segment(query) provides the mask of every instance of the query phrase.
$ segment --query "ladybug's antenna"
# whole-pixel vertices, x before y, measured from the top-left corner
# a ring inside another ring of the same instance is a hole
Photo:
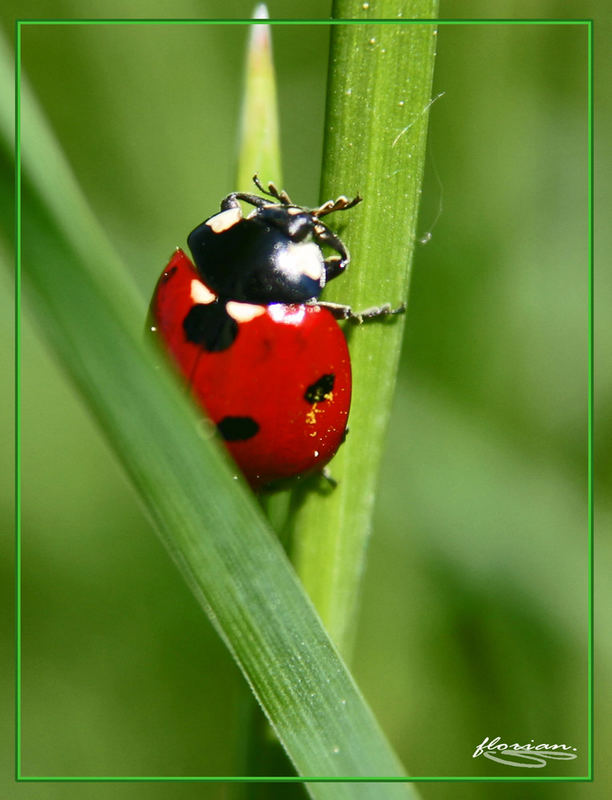
[[[253,175],[253,181],[258,189],[264,194],[272,197],[279,201],[283,205],[294,205],[285,190],[279,191],[273,182],[268,182],[268,189],[266,190],[263,186],[257,174]]]

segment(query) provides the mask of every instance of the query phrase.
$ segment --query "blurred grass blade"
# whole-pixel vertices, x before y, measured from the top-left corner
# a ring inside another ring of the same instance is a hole
[[[238,191],[253,192],[252,175],[258,173],[264,184],[271,180],[280,187],[282,185],[279,126],[276,84],[273,59],[271,31],[269,24],[257,23],[250,26],[246,60],[242,109],[241,116],[237,183],[236,187]],[[255,9],[254,18],[259,20],[268,18],[267,6],[261,2]]]
[[[276,538],[270,532],[250,493],[236,480],[223,452],[203,435],[197,414],[138,334],[146,310],[114,263],[112,253],[24,80],[21,97],[23,156],[23,263],[27,294],[44,340],[55,350],[125,467],[155,521],[162,540],[239,665],[301,776],[402,776],[402,768],[319,621]],[[8,82],[10,55],[4,40],[0,40],[3,89],[0,111],[3,135],[0,150],[3,171],[9,169],[13,148],[6,136],[13,113]],[[308,789],[316,798],[380,797],[379,788],[371,784],[313,784]],[[385,796],[403,798],[414,796],[408,783],[396,783],[385,790]]]
[[[346,276],[326,288],[325,299],[348,303],[358,310],[387,302],[395,306],[407,301],[409,278],[424,165],[426,132],[434,63],[436,27],[431,24],[399,23],[389,24],[337,25],[332,29],[326,129],[321,201],[343,194],[361,194],[365,201],[350,212],[344,237],[353,259]],[[312,493],[299,504],[293,523],[295,549],[293,561],[332,638],[343,653],[349,653],[361,573],[373,509],[378,468],[391,405],[404,325],[403,316],[348,329],[353,371],[353,396],[348,437],[330,467],[340,486],[328,496]],[[335,18],[397,18],[396,0],[379,0],[368,5],[352,0],[336,0],[333,13]],[[403,18],[431,18],[437,15],[437,0],[411,0],[402,4]]]

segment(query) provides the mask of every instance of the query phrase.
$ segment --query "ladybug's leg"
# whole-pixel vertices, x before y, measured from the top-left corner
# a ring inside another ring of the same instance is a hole
[[[336,256],[331,256],[324,260],[324,264],[326,275],[326,283],[338,276],[344,271],[348,263],[349,259]]]
[[[259,208],[270,204],[266,199],[251,194],[238,192],[231,192],[221,203],[221,211],[224,211],[235,208],[239,208],[239,200],[241,200]]]
[[[348,320],[356,324],[361,324],[368,320],[405,313],[406,309],[406,305],[402,304],[394,310],[388,302],[380,306],[371,307],[355,313],[350,306],[318,300],[315,304],[329,310],[337,320]]]
[[[314,229],[314,236],[318,244],[328,246],[335,250],[340,255],[327,257],[324,262],[326,274],[326,283],[341,274],[347,266],[350,260],[350,256],[348,251],[342,241],[330,230],[322,222],[316,222]]]
[[[334,478],[331,473],[328,467],[323,467],[320,474],[327,482],[332,489],[334,489],[337,487],[338,483]]]
[[[233,192],[224,199],[221,204],[221,211],[238,207],[238,200],[241,200],[259,208],[266,206],[270,206],[269,200],[250,193]],[[280,205],[293,205],[288,195],[285,191],[279,191],[273,183],[268,183],[268,190],[264,189],[256,174],[253,179],[257,187],[265,194],[279,201]]]
[[[346,196],[342,195],[335,200],[330,200],[320,206],[319,208],[312,211],[313,215],[319,218],[335,211],[346,210],[353,207],[362,201],[362,198],[358,195],[351,200],[349,200]]]
[[[320,221],[320,217],[336,211],[349,209],[361,202],[362,198],[358,196],[350,200],[343,195],[334,201],[332,199],[311,212],[313,217],[317,220],[314,227],[314,237],[318,244],[329,246],[337,252],[340,256],[332,256],[325,259],[326,282],[340,275],[348,266],[350,259],[349,253],[342,240]]]

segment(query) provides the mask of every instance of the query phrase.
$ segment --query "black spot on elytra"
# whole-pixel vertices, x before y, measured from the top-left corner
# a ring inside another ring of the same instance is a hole
[[[193,343],[201,345],[210,352],[216,352],[224,350],[231,346],[238,334],[238,323],[228,314],[224,303],[215,302],[207,304],[196,304],[191,308],[183,321],[183,327],[187,340]]]
[[[217,423],[217,427],[222,437],[227,441],[242,441],[250,439],[258,433],[259,429],[258,423],[250,417],[226,416]]]
[[[329,393],[333,390],[335,379],[335,374],[324,374],[314,383],[308,386],[304,394],[304,399],[309,403],[318,403],[324,401]]]

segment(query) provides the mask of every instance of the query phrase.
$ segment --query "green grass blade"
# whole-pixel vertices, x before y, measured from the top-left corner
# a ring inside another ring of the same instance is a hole
[[[42,336],[59,357],[125,467],[156,524],[160,537],[242,670],[301,776],[402,776],[402,769],[305,595],[277,539],[272,535],[250,493],[233,476],[233,471],[222,451],[202,435],[198,416],[165,370],[159,367],[159,359],[141,340],[141,324],[146,312],[107,243],[27,86],[21,92],[23,159],[23,260],[25,289]],[[380,786],[314,783],[309,790],[316,798],[380,797]],[[8,86],[0,103],[1,131],[6,135],[13,112]],[[3,134],[0,149],[3,172],[10,170],[12,142]],[[385,789],[385,796],[403,798],[414,796],[409,785],[399,783]],[[2,41],[0,60],[8,67],[9,51]]]
[[[332,29],[329,88],[321,199],[360,193],[365,201],[336,222],[347,224],[343,235],[353,258],[347,274],[330,285],[324,299],[348,303],[358,310],[388,301],[395,305],[406,302],[424,164],[428,110],[430,103],[436,31],[435,26],[404,23],[389,24],[338,25]],[[390,411],[404,324],[402,316],[347,329],[353,368],[353,396],[348,438],[330,466],[340,486],[328,496],[313,493],[302,502],[292,523],[295,545],[293,561],[331,636],[343,652],[349,652],[359,584],[373,508],[378,467]],[[380,18],[397,18],[397,4],[393,0],[371,3],[369,10],[354,0],[339,0],[334,5],[335,18],[355,18],[370,14]],[[427,18],[436,16],[437,0],[413,0],[403,4],[403,18]]]
[[[257,172],[264,183],[270,180],[282,186],[280,144],[276,83],[273,59],[271,30],[269,25],[261,23],[250,25],[245,72],[238,161],[237,191],[253,192],[252,175]],[[259,19],[269,18],[266,6],[262,3],[255,9],[254,18]]]

